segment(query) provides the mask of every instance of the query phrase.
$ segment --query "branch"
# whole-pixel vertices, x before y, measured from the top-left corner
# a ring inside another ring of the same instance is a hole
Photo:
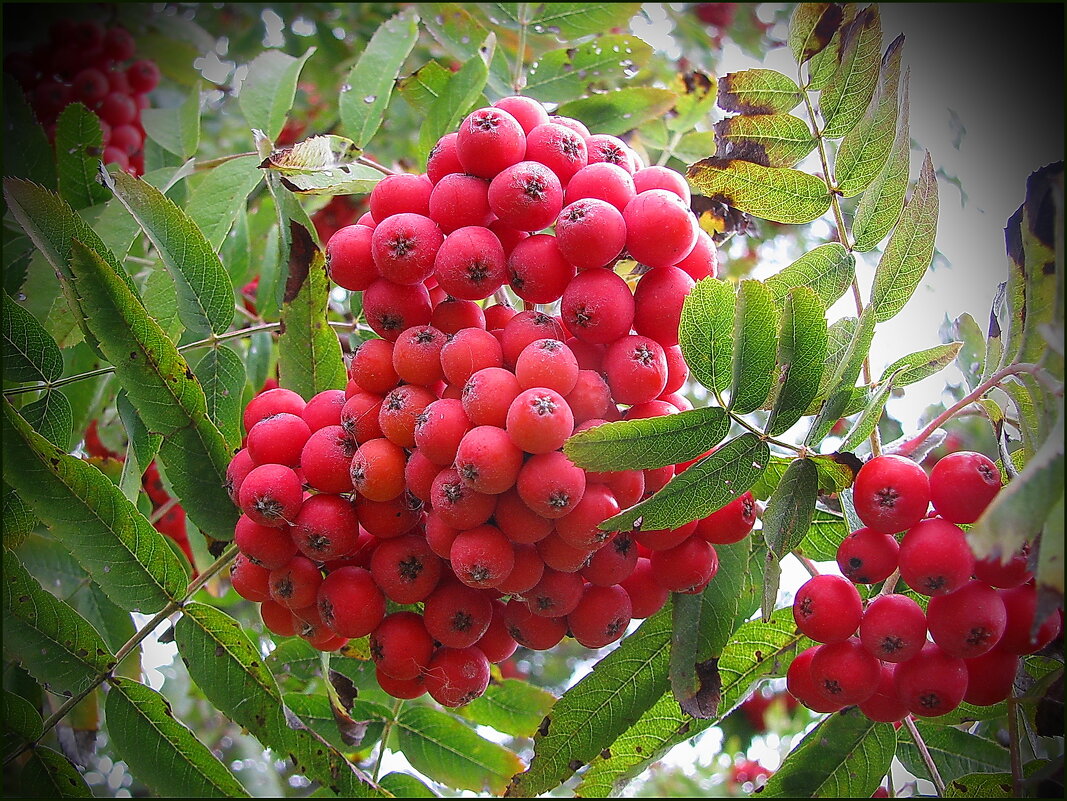
[[[924,763],[929,771],[936,789],[937,795],[943,797],[945,793],[945,785],[940,775],[936,765],[925,743],[917,729],[911,716],[909,715],[903,719],[903,723],[916,745],[920,753]]]

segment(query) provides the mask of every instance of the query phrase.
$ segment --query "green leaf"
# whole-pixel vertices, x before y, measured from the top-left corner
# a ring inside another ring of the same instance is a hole
[[[818,487],[818,477],[815,465],[810,459],[799,458],[792,461],[768,502],[763,519],[763,535],[772,555],[780,560],[797,547],[809,530],[813,516]]]
[[[699,633],[699,647],[698,654],[701,659],[720,658],[738,625],[749,617],[752,611],[745,604],[745,587],[754,577],[749,569],[749,561],[752,550],[752,542],[749,537],[737,543],[714,546],[719,562],[719,570],[702,594],[703,603]]]
[[[138,682],[123,678],[116,678],[111,681],[105,707],[109,735],[119,757],[125,761],[133,773],[153,791],[164,797],[248,797],[248,793],[204,743],[187,727],[174,716],[169,702],[156,691]]]
[[[79,209],[94,205],[108,199],[108,192],[97,181],[102,151],[102,134],[99,117],[79,101],[67,106],[60,114],[56,124],[55,140],[59,191],[62,198],[74,208]]]
[[[122,494],[118,487],[91,465],[56,448],[30,429],[5,400],[3,426],[4,477],[6,482],[20,492],[36,515],[62,540],[83,566],[114,602],[126,608],[150,614],[158,611],[170,601],[180,597],[185,587],[185,573],[177,559],[165,544],[163,538]]]
[[[814,561],[834,561],[840,544],[849,533],[848,528],[842,516],[830,513],[816,508],[807,534],[795,550]]]
[[[280,384],[301,394],[306,400],[324,390],[344,388],[347,378],[339,340],[327,321],[327,304],[331,286],[322,251],[315,246],[306,230],[299,226],[293,226],[293,244],[282,312],[282,327],[278,342]]]
[[[718,90],[718,82],[716,78],[698,70],[676,76],[671,85],[678,98],[672,115],[663,121],[666,129],[675,134],[687,132],[696,133],[710,133],[714,143],[714,132],[696,132],[692,130],[705,121],[714,111]],[[707,153],[700,153],[701,157]]]
[[[1007,772],[996,773],[982,773],[969,774],[946,783],[944,798],[1016,798],[1012,774]]]
[[[934,248],[938,213],[938,192],[936,178],[929,152],[927,152],[916,188],[908,202],[877,266],[872,287],[871,302],[876,308],[877,322],[884,322],[897,314],[911,297],[931,262]]]
[[[664,117],[673,109],[679,98],[674,92],[666,89],[650,87],[623,87],[565,103],[559,106],[555,113],[582,120],[588,128],[604,134],[619,135],[632,130],[647,121]]]
[[[704,601],[702,595],[674,593],[672,607],[672,632],[670,653],[669,676],[672,694],[683,712],[699,719],[712,719],[716,717],[719,700],[718,674],[714,669],[714,661],[703,659],[700,634],[703,623]]]
[[[835,182],[844,197],[852,197],[865,189],[879,174],[887,162],[895,137],[898,109],[898,90],[900,75],[900,55],[904,37],[902,33],[891,43],[882,60],[881,75],[878,91],[859,123],[844,135],[836,157],[834,167]]]
[[[21,742],[31,742],[39,738],[43,732],[43,721],[40,713],[35,706],[19,695],[4,689],[1,709],[5,738],[9,735]],[[5,756],[8,751],[5,747]]]
[[[885,369],[877,383],[882,384],[895,374],[893,382],[896,386],[904,386],[915,383],[939,372],[958,358],[963,342],[950,342],[904,356],[894,362]]]
[[[733,344],[732,339],[735,301],[734,289],[730,283],[713,278],[704,278],[697,283],[684,301],[679,324],[679,344],[694,379],[714,393],[719,393],[725,389],[730,378]]]
[[[797,633],[790,609],[777,611],[769,623],[757,622],[743,623],[726,645],[718,662],[722,690],[717,720],[698,720],[682,713],[672,695],[667,692],[588,766],[577,789],[579,797],[602,797],[619,793],[628,781],[642,772],[648,765],[658,761],[673,746],[693,737],[730,713],[745,698],[756,681],[770,672],[782,674],[803,637]],[[713,588],[716,579],[708,586]]]
[[[862,117],[872,98],[878,81],[881,47],[881,24],[877,5],[871,5],[859,12],[853,20],[843,26],[841,30],[841,55],[837,70],[821,93],[819,106],[824,122],[823,135],[829,138],[839,138],[849,132]]]
[[[715,452],[694,464],[684,472],[674,477],[665,487],[648,499],[601,523],[600,528],[606,531],[617,531],[638,528],[647,531],[674,528],[696,519],[700,519],[725,505],[749,489],[766,467],[769,456],[769,445],[754,434],[747,432],[717,448]]]
[[[947,335],[957,341],[947,346],[956,345],[957,354],[955,358],[955,364],[963,376],[969,389],[974,390],[982,381],[986,366],[988,343],[985,335],[978,324],[969,313],[963,313],[953,321]]]
[[[349,751],[355,746],[344,741],[343,737],[329,699],[326,695],[299,693],[285,693],[284,704],[309,727],[337,749],[343,752]],[[358,748],[362,750],[368,749],[381,739],[386,721],[392,720],[392,714],[389,709],[378,704],[357,699],[352,705],[351,716],[365,726]],[[316,656],[316,666],[321,666],[321,658]]]
[[[73,414],[70,402],[61,390],[48,390],[40,397],[22,408],[20,412],[33,429],[49,441],[65,451],[70,448],[73,426]]]
[[[616,87],[631,74],[648,63],[653,52],[651,46],[635,36],[618,34],[599,35],[595,40],[553,50],[543,54],[529,67],[523,91],[543,102],[563,103]]]
[[[626,637],[620,646],[598,662],[593,669],[559,699],[545,720],[534,741],[534,754],[528,769],[514,778],[506,794],[510,796],[532,797],[551,790],[611,745],[628,726],[654,704],[667,689],[671,614],[669,605],[643,623],[636,631]]]
[[[655,468],[682,463],[705,453],[725,437],[729,429],[729,421],[724,410],[716,407],[703,407],[675,414],[640,420],[628,420],[609,423],[585,430],[571,437],[564,445],[564,452],[577,466],[594,471]]]
[[[779,436],[795,424],[817,396],[823,371],[827,347],[827,325],[823,303],[814,290],[803,285],[790,290],[786,296],[782,316],[777,362],[780,370],[780,388],[766,426],[769,436]]]
[[[855,257],[838,243],[832,242],[816,247],[764,281],[780,307],[791,290],[800,287],[808,287],[818,295],[824,308],[830,308],[851,286],[855,273]]]
[[[793,80],[782,73],[770,69],[756,68],[727,74],[720,79],[719,86],[718,104],[725,111],[749,115],[784,114],[796,107],[803,99],[803,93]]]
[[[351,140],[333,135],[313,136],[291,147],[281,148],[272,152],[260,166],[279,174],[279,183],[290,192],[309,195],[368,194],[384,176],[382,172],[357,161],[360,151]]]
[[[89,688],[99,675],[107,673],[115,664],[114,658],[96,630],[72,608],[43,589],[13,553],[5,552],[3,558],[2,604],[4,612],[4,651],[7,658],[20,662],[32,676],[53,693],[69,697]]]
[[[517,755],[503,746],[481,737],[465,724],[445,712],[421,706],[412,706],[402,710],[397,719],[397,741],[400,749],[416,770],[434,780],[455,788],[499,794],[504,790],[511,776],[521,770],[522,764]]]
[[[419,115],[424,116],[430,111],[434,102],[442,93],[451,79],[453,73],[437,61],[432,59],[411,74],[397,80],[396,85],[397,90]],[[467,109],[468,113],[474,109]]]
[[[270,140],[276,139],[284,126],[286,117],[292,107],[299,75],[305,63],[315,53],[315,47],[310,47],[303,55],[297,58],[276,49],[262,51],[248,66],[248,74],[238,93],[238,104],[250,128],[261,130]]]
[[[543,719],[551,709],[556,700],[555,696],[543,689],[517,679],[504,679],[500,682],[492,681],[484,694],[456,711],[476,724],[489,726],[503,733],[518,737],[533,737]]]
[[[116,397],[116,406],[127,435],[126,457],[122,466],[122,473],[119,484],[124,494],[131,502],[136,503],[138,497],[142,492],[142,477],[148,466],[157,455],[162,439],[161,435],[149,433],[130,401],[126,392],[122,389]]]
[[[717,151],[715,157],[748,161],[767,167],[791,167],[810,153],[815,147],[817,142],[806,122],[792,115],[781,113],[780,114],[740,115],[729,117],[715,124]]]
[[[348,75],[339,100],[339,112],[343,129],[361,149],[369,143],[381,125],[396,79],[404,62],[417,40],[419,19],[416,9],[408,9],[393,16],[378,27]]]
[[[28,797],[52,798],[61,797],[73,797],[92,798],[93,794],[78,770],[67,758],[58,752],[45,746],[37,746],[30,753],[29,759],[23,767],[19,776],[18,792]]]
[[[831,797],[869,797],[879,786],[889,769],[896,750],[896,734],[891,724],[871,721],[855,707],[849,707],[824,719],[792,750],[778,770],[772,775],[760,794],[771,797],[816,798]]]
[[[146,108],[141,111],[141,121],[144,126],[145,134],[166,150],[182,159],[187,159],[196,153],[200,138],[200,115],[201,85],[197,80],[188,96],[180,105],[169,108]]]
[[[204,389],[208,415],[225,438],[229,448],[235,450],[240,447],[242,435],[242,393],[246,380],[244,364],[237,353],[224,344],[207,351],[194,368],[194,375]]]
[[[245,200],[263,178],[257,168],[259,160],[256,156],[249,155],[231,159],[213,168],[193,190],[186,205],[186,212],[194,224],[200,229],[212,250],[216,252],[222,247],[235,220],[244,208]]]
[[[54,189],[56,185],[55,162],[53,150],[42,126],[37,120],[23,91],[11,75],[5,72],[3,76],[3,118],[5,122],[5,134],[3,138],[3,175],[27,179],[49,189]]]
[[[63,359],[58,346],[36,318],[11,299],[5,291],[3,298],[3,314],[0,323],[3,345],[3,371],[6,379],[16,382],[51,382],[57,380],[63,373]]]
[[[1010,770],[1008,750],[994,741],[948,726],[933,725],[922,721],[915,721],[916,728],[926,745],[942,779],[946,784],[971,773],[994,773]],[[930,780],[930,773],[914,741],[902,729],[898,749],[898,757],[906,768],[917,777]]]
[[[33,514],[28,504],[13,487],[9,486],[5,480],[3,484],[3,494],[2,517],[4,524],[2,529],[3,539],[3,547],[11,549],[19,547],[30,533],[40,526],[40,522]]]
[[[790,21],[789,46],[795,61],[801,65],[825,49],[840,26],[843,18],[843,9],[839,3],[800,3],[795,8]]]
[[[551,33],[563,40],[569,40],[592,34],[602,36],[603,32],[618,27],[624,27],[641,8],[641,3],[547,3],[540,4],[531,22],[531,28],[536,33]]]
[[[746,161],[711,157],[695,163],[688,168],[686,175],[695,192],[722,202],[739,210],[774,222],[793,224],[809,223],[819,217],[830,208],[830,195],[824,181],[812,175],[792,169],[766,167]]]
[[[829,383],[830,395],[820,410],[805,440],[805,444],[810,446],[822,441],[835,422],[843,416],[852,397],[857,379],[869,351],[874,332],[876,316],[874,304],[869,304],[854,327],[851,339],[840,353],[839,361],[831,367]]]
[[[440,796],[414,776],[405,773],[391,772],[381,777],[379,784],[383,790],[387,791],[399,798],[435,798]]]
[[[71,240],[75,238],[97,251],[137,298],[136,288],[130,276],[90,226],[59,196],[25,180],[4,178],[4,194],[8,208],[57,275],[70,279],[72,275],[69,263],[72,250]],[[61,280],[60,287],[69,307],[83,333],[86,342],[96,355],[101,355],[95,338],[91,332],[86,318],[69,282]]]
[[[485,39],[485,47],[489,49],[489,58],[477,52],[452,76],[429,108],[419,132],[418,151],[423,165],[436,142],[445,134],[455,129],[459,124],[476,106],[480,99],[488,77],[488,64],[495,49],[495,37],[491,35]]]
[[[778,314],[769,291],[762,282],[750,279],[741,281],[735,309],[733,335],[736,346],[733,351],[732,376],[730,391],[730,409],[735,413],[744,414],[760,408],[769,396],[774,376],[775,354],[777,343]]]
[[[181,617],[175,627],[175,641],[191,677],[212,704],[224,715],[246,729],[266,747],[291,759],[298,772],[345,797],[382,797],[381,791],[362,771],[316,733],[308,728],[285,707],[280,690],[257,648],[241,625],[226,613],[200,603],[190,603],[185,606]]]
[[[203,234],[187,214],[156,188],[123,172],[116,172],[105,180],[116,196],[140,225],[156,248],[177,286],[179,298],[179,315],[187,330],[197,337],[226,332],[233,320],[234,310],[233,289],[219,258]]]
[[[909,73],[905,73],[904,84],[895,137],[891,151],[879,174],[861,196],[853,222],[852,233],[855,251],[864,252],[872,250],[882,241],[899,219],[907,190],[910,164],[910,128]]]
[[[231,539],[238,512],[224,489],[226,469],[231,456],[222,435],[207,416],[206,398],[184,359],[157,324],[144,311],[98,255],[75,242],[71,267],[75,274],[74,288],[81,304],[89,313],[88,319],[119,380],[148,430],[164,437],[159,451],[177,496],[196,526],[217,539]]]
[[[488,78],[488,86],[496,96],[513,95],[512,75],[503,50],[495,48],[495,35],[483,25],[461,3],[431,3],[420,6],[421,23],[450,56],[465,64],[473,58],[484,53],[486,62],[490,67]],[[493,36],[493,43],[488,51],[482,51],[489,36]]]
[[[842,451],[853,451],[866,440],[878,426],[883,411],[893,389],[896,385],[896,376],[891,374],[868,402],[862,413],[854,422],[847,432],[839,448]]]

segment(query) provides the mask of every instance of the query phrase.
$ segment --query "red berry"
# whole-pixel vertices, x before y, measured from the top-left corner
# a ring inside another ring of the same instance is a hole
[[[411,534],[385,540],[377,545],[371,557],[370,569],[375,581],[389,599],[398,604],[409,604],[423,601],[435,589],[443,572],[443,562],[430,548],[423,536]]]
[[[448,707],[458,707],[466,704],[482,695],[489,684],[490,674],[489,663],[484,654],[475,645],[461,649],[442,647],[435,652],[428,666],[424,680],[428,692],[438,703]]]
[[[957,526],[939,518],[929,518],[912,526],[901,540],[898,561],[901,578],[915,591],[927,596],[946,595],[955,591],[966,583],[972,575],[974,563],[973,554],[962,530]]]
[[[894,455],[885,455],[873,458],[862,467],[856,477],[853,488],[853,498],[856,512],[866,526],[875,530],[890,534],[906,530],[918,523],[926,514],[930,497],[929,481],[921,466],[906,458]]]
[[[382,224],[391,216],[410,213],[426,216],[429,211],[429,199],[433,185],[426,175],[407,173],[395,173],[384,178],[375,185],[369,197],[369,209],[373,219]]]
[[[544,454],[559,449],[571,434],[574,427],[573,415],[563,396],[554,390],[545,388],[532,388],[519,393],[509,406],[506,418],[505,429],[516,446],[529,453]]]
[[[296,518],[303,502],[302,482],[290,467],[274,464],[265,464],[256,467],[248,473],[241,485],[238,497],[240,509],[253,521],[262,525],[279,527],[288,525]]]
[[[320,613],[325,623],[338,635],[350,638],[367,637],[382,621],[386,613],[385,598],[369,571],[360,567],[351,566],[334,569],[325,578],[319,588],[317,601]]]
[[[912,598],[899,594],[875,597],[868,605],[860,622],[859,633],[861,642],[873,656],[884,662],[898,663],[909,660],[919,653],[926,641],[927,621],[922,609]]]
[[[752,531],[756,517],[755,499],[751,492],[745,492],[723,507],[698,522],[697,533],[711,544],[730,544],[741,541]]]
[[[432,275],[437,254],[444,241],[444,235],[433,220],[421,214],[407,212],[385,217],[374,229],[371,236],[371,252],[374,263],[381,276],[397,284],[407,285],[420,283]]]
[[[845,641],[855,633],[863,615],[862,601],[854,585],[845,578],[831,574],[823,574],[809,579],[797,592],[793,605],[794,620],[802,633],[821,643]]]
[[[161,76],[159,69],[153,61],[144,59],[135,62],[125,71],[131,87],[135,92],[143,94],[152,91],[159,83]]]
[[[968,679],[967,669],[964,660],[947,654],[935,643],[927,642],[919,654],[907,661],[897,665],[894,679],[898,698],[911,713],[925,717],[936,717],[946,714],[956,708],[963,699],[967,689]]]
[[[873,584],[884,580],[897,569],[899,546],[893,535],[866,528],[861,528],[847,536],[838,547],[836,557],[837,563],[844,576],[854,583],[861,584]]]
[[[326,562],[347,556],[354,552],[358,539],[358,523],[356,509],[350,501],[340,495],[318,494],[306,499],[293,523],[292,538],[302,553],[309,558],[321,562]]]
[[[568,329],[578,338],[587,342],[598,344],[613,343],[627,335],[631,328],[634,316],[634,300],[630,288],[620,276],[608,269],[593,269],[581,272],[572,279],[563,292],[561,306],[561,316]],[[662,388],[648,399],[662,392]]]
[[[377,667],[382,673],[399,680],[413,680],[425,671],[430,662],[434,648],[432,637],[427,631],[421,615],[406,611],[399,611],[387,615],[370,636],[370,653]]]
[[[950,594],[932,597],[927,608],[927,622],[931,638],[947,653],[967,659],[979,656],[991,650],[1000,640],[1005,630],[1007,619],[1004,603],[997,591],[981,581],[971,581]]]
[[[451,567],[459,580],[468,586],[478,588],[491,588],[496,586],[506,578],[514,568],[515,560],[512,545],[499,529],[491,525],[481,525],[476,528],[462,531],[453,542],[450,552]]]
[[[499,108],[486,107],[472,112],[460,125],[456,142],[456,151],[460,162],[466,172],[482,178],[492,178],[507,167],[522,161],[527,149],[527,139],[521,125],[513,116]]]
[[[934,466],[930,476],[930,500],[939,515],[950,522],[967,524],[975,522],[1001,489],[1001,478],[994,462],[982,454],[968,451],[958,451],[942,458]]]
[[[638,195],[622,210],[627,229],[627,249],[632,258],[651,267],[672,266],[685,258],[695,247],[699,227],[685,200],[669,190],[659,189],[641,190],[638,186]],[[639,175],[639,171],[635,175],[635,184]]]
[[[582,646],[589,648],[598,648],[603,647],[621,638],[630,622],[632,613],[632,607],[628,594],[621,586],[597,586],[590,584],[585,586],[582,596],[577,605],[567,616],[568,625],[572,635]]]
[[[584,471],[577,467],[560,451],[552,451],[532,456],[523,466],[516,483],[518,494],[530,509],[545,518],[554,519],[562,517],[577,505],[585,492],[586,480]]]
[[[627,335],[619,338],[609,346],[604,358],[603,369],[614,399],[619,403],[636,404],[652,400],[662,393],[667,381],[666,357],[662,347],[656,341],[644,336]]]
[[[828,701],[842,706],[861,703],[871,697],[877,688],[882,664],[865,649],[857,638],[850,638],[841,641],[824,644],[818,648],[811,662],[811,672],[817,691]]]
[[[450,233],[438,251],[434,263],[434,273],[441,288],[451,296],[463,299],[478,300],[486,298],[502,286],[506,279],[506,261],[503,248],[495,234],[480,226],[466,226]]]

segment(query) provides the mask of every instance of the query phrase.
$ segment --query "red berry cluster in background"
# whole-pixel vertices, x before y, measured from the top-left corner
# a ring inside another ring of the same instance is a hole
[[[153,522],[156,530],[173,540],[193,565],[193,556],[186,529],[184,508],[165,490],[156,462],[154,461],[149,464],[142,477],[142,487],[152,503],[152,517],[160,516]],[[89,456],[104,459],[114,459],[120,462],[124,461],[124,456],[108,448],[100,439],[97,422],[93,420],[89,425],[84,435],[84,449]]]
[[[853,488],[855,509],[865,527],[849,535],[838,548],[837,561],[843,576],[828,574],[813,577],[798,590],[792,609],[799,631],[821,644],[800,652],[786,673],[789,691],[810,710],[827,713],[854,704],[872,721],[897,722],[909,714],[930,717],[946,714],[963,702],[986,707],[1004,700],[1010,695],[1021,657],[1047,646],[1060,631],[1062,621],[1058,609],[1037,621],[1037,592],[1024,550],[1004,562],[995,558],[976,559],[961,525],[975,522],[1002,487],[997,465],[980,453],[961,451],[942,458],[928,476],[918,464],[900,456],[879,456],[860,469]],[[896,571],[909,589],[929,599],[925,609],[907,594],[876,594],[864,604],[856,585],[882,582]]]
[[[577,120],[552,116],[536,101],[513,96],[474,112],[432,149],[426,175],[391,174],[374,187],[366,215],[333,235],[326,246],[330,275],[341,287],[363,293],[363,311],[379,338],[363,342],[352,355],[347,389],[324,391],[307,401],[285,388],[260,394],[245,409],[246,444],[229,466],[230,493],[241,509],[232,584],[243,597],[260,603],[265,626],[280,636],[297,634],[324,651],[368,634],[380,685],[397,698],[428,694],[446,706],[465,704],[486,690],[490,664],[506,660],[518,646],[548,650],[568,635],[590,649],[617,641],[631,622],[659,611],[671,591],[699,593],[718,570],[714,544],[738,541],[752,531],[755,503],[748,493],[709,517],[673,530],[605,533],[598,524],[657,490],[686,465],[590,474],[571,463],[560,448],[574,432],[611,420],[652,417],[692,408],[678,393],[689,374],[676,340],[681,304],[696,279],[716,274],[716,246],[695,223],[684,178],[668,169],[640,167],[634,152],[616,137],[590,134]],[[647,267],[635,290],[612,268],[626,257]],[[522,312],[503,302],[483,304],[506,285],[528,305]],[[558,315],[534,307],[559,302]],[[389,604],[423,607],[389,612]]]
[[[106,27],[96,20],[77,21],[64,17],[50,27],[48,41],[27,52],[12,52],[4,57],[4,70],[13,76],[23,89],[38,121],[45,127],[50,141],[54,141],[57,118],[70,103],[81,102],[99,116],[103,136],[101,157],[105,164],[116,164],[135,175],[144,174],[144,131],[141,121],[141,111],[149,105],[148,94],[159,84],[160,72],[154,61],[146,59],[134,60],[136,48],[132,34],[121,26]]]

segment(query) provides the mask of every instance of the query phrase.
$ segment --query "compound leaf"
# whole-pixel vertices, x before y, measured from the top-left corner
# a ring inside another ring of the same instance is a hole
[[[823,303],[814,290],[803,285],[789,291],[785,298],[777,358],[781,384],[775,403],[767,422],[767,433],[772,436],[779,436],[797,422],[817,396],[824,368],[827,346],[827,324]]]
[[[859,12],[853,20],[843,26],[841,30],[841,57],[836,71],[820,95],[820,109],[824,120],[823,135],[829,138],[840,138],[853,128],[867,109],[876,88],[879,73],[882,31],[877,5],[871,5]]]
[[[816,176],[793,169],[762,166],[748,161],[711,157],[697,162],[689,167],[686,176],[696,192],[750,214],[778,223],[799,224],[812,222],[830,208],[830,194],[824,181]]]
[[[782,270],[766,279],[765,283],[770,290],[777,304],[781,306],[792,288],[808,287],[818,295],[824,308],[830,308],[850,287],[855,274],[855,258],[839,243],[831,242],[817,247],[800,257]]]
[[[774,376],[774,371],[778,317],[770,292],[762,282],[750,279],[741,281],[736,303],[733,335],[736,345],[733,352],[730,409],[739,414],[745,414],[761,407],[769,396]]]
[[[720,79],[718,99],[719,106],[725,111],[749,115],[756,114],[785,114],[797,106],[803,99],[803,93],[793,80],[784,74],[770,69],[757,68],[727,74]]]

